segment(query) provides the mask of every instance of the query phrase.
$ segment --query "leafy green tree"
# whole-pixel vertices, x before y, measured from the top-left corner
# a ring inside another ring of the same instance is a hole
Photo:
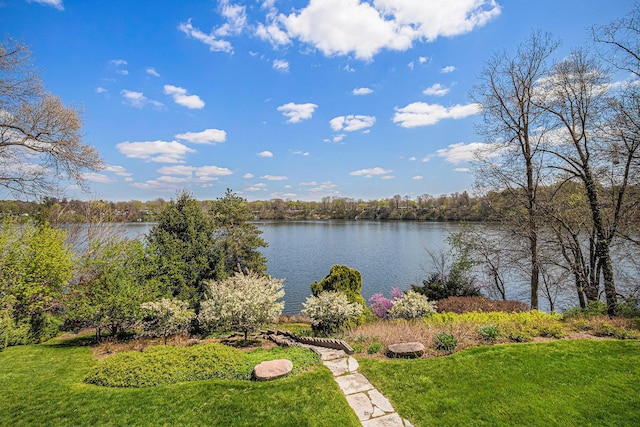
[[[205,212],[200,203],[187,193],[182,193],[176,201],[170,201],[159,215],[158,224],[150,232],[147,241],[154,256],[157,276],[163,283],[168,294],[190,303],[192,308],[198,309],[206,290],[206,281],[215,280],[223,280],[237,272],[253,272],[262,276],[266,271],[266,258],[257,249],[268,244],[258,236],[261,232],[256,226],[248,222],[252,217],[252,213],[244,200],[227,190],[226,196],[213,201],[209,210]]]
[[[147,237],[147,242],[153,257],[155,268],[154,274],[162,284],[166,294],[189,302],[192,308],[197,308],[205,292],[205,281],[223,278],[225,273],[223,259],[220,248],[216,246],[215,231],[215,226],[205,215],[199,203],[189,193],[183,192],[178,198],[167,203],[158,217],[158,224],[152,229]]]
[[[158,293],[156,282],[147,279],[150,274],[143,243],[138,240],[120,240],[113,238],[108,240],[92,242],[89,252],[82,257],[75,279],[70,287],[66,305],[67,320],[70,325],[93,327],[96,329],[96,337],[99,341],[105,329],[113,335],[124,332],[137,324],[142,319],[141,306],[143,302],[155,299]]]
[[[5,345],[33,342],[40,342],[54,336],[58,330],[58,323],[55,316],[59,313],[64,290],[72,276],[73,264],[73,255],[69,247],[65,242],[65,233],[46,224],[35,226],[31,224],[19,225],[4,221],[0,227],[0,316],[7,327],[3,337]]]
[[[266,273],[266,258],[257,248],[267,247],[267,242],[258,236],[263,232],[250,222],[255,216],[244,199],[234,194],[231,190],[227,189],[225,196],[212,202],[209,212],[215,228],[215,242],[217,249],[217,253],[224,255],[224,269],[227,274],[238,271],[246,273],[250,271],[261,275]]]
[[[202,302],[198,319],[204,329],[210,331],[217,328],[239,331],[244,333],[244,340],[248,339],[248,333],[256,330],[260,327],[276,321],[284,307],[284,302],[278,301],[284,296],[283,281],[278,279],[274,279],[269,276],[261,276],[253,272],[246,274],[239,272],[223,281],[213,281],[209,282],[208,298]]]
[[[322,279],[319,283],[315,282],[311,284],[312,296],[318,296],[321,292],[326,291],[340,292],[346,295],[349,302],[362,304],[361,305],[366,308],[365,300],[361,294],[362,282],[362,278],[361,273],[357,270],[344,265],[333,265],[329,274]]]

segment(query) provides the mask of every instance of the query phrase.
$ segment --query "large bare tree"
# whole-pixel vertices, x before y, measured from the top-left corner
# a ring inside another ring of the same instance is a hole
[[[490,146],[491,153],[480,153],[477,171],[477,182],[484,191],[490,190],[505,191],[519,204],[509,217],[503,217],[515,233],[523,233],[528,245],[530,264],[530,295],[532,308],[538,308],[538,297],[540,278],[538,188],[543,177],[542,172],[545,134],[550,128],[546,122],[547,116],[539,104],[542,95],[536,83],[547,74],[548,59],[559,45],[548,33],[535,32],[513,53],[504,51],[496,54],[486,62],[480,77],[481,82],[473,88],[472,98],[482,105],[483,121],[478,129]]]
[[[52,95],[46,91],[35,69],[29,48],[24,44],[11,38],[7,38],[0,45],[0,187],[12,194],[30,197],[51,194],[63,180],[69,180],[77,184],[83,184],[83,172],[98,170],[103,166],[95,149],[82,142],[81,127],[81,113],[78,109],[66,107],[58,97]]]

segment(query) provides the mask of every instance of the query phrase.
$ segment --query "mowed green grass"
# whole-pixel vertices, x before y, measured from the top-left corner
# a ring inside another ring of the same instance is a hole
[[[212,380],[188,382],[164,386],[141,388],[109,388],[87,384],[82,381],[87,373],[97,362],[88,347],[68,345],[58,340],[58,344],[51,344],[9,347],[0,353],[0,425],[7,426],[107,426],[142,425],[272,426],[359,426],[359,422],[327,369],[322,367],[292,377],[261,383],[237,380]]]
[[[361,372],[391,400],[400,414],[419,426],[640,426],[640,341],[563,340],[554,342],[505,345],[473,348],[450,356],[432,359],[390,361],[371,359],[359,359]]]

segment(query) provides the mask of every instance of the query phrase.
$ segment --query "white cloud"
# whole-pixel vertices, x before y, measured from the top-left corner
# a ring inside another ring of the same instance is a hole
[[[107,172],[110,172],[123,177],[128,177],[132,176],[132,174],[128,172],[127,172],[125,168],[121,166],[111,165],[107,165],[104,170]]]
[[[418,62],[421,64],[423,64],[427,62],[429,58],[425,57],[422,56],[418,58]]]
[[[309,182],[302,182],[298,185],[303,186],[316,186],[319,184],[315,181],[311,181]]]
[[[176,182],[188,182],[193,180],[195,176],[197,182],[201,182],[215,180],[221,176],[226,176],[234,174],[230,169],[211,165],[198,167],[182,165],[174,165],[159,168],[157,172],[165,176],[158,178],[158,180]],[[178,178],[174,175],[182,176],[185,178]]]
[[[200,144],[207,144],[220,143],[225,141],[227,135],[224,130],[215,129],[211,128],[200,132],[188,132],[175,135],[175,138],[193,143]]]
[[[249,179],[254,178],[254,175],[251,173],[245,173],[243,176],[244,179]]]
[[[154,67],[148,67],[145,69],[146,73],[147,73],[151,75],[156,77],[160,77],[160,74],[156,71]]]
[[[359,0],[310,0],[306,7],[288,16],[281,16],[280,21],[287,31],[289,38],[295,38],[318,49],[328,56],[337,55],[354,55],[357,59],[370,60],[383,49],[404,51],[412,46],[414,42],[426,40],[430,42],[439,37],[450,37],[466,33],[484,25],[500,13],[500,7],[495,0],[469,0],[441,1],[405,0],[377,0],[370,2]]]
[[[480,105],[475,103],[463,105],[457,105],[450,107],[446,107],[436,104],[429,104],[421,102],[415,102],[401,108],[396,107],[396,112],[393,119],[393,123],[399,123],[400,127],[410,128],[420,126],[424,126],[433,125],[444,119],[461,119],[480,112]]]
[[[339,116],[331,119],[329,123],[333,131],[343,131],[350,132],[368,128],[372,127],[375,123],[376,119],[374,116],[358,115],[350,115],[346,116]]]
[[[420,175],[415,175],[417,176],[413,176],[412,179],[415,180],[422,180],[424,177]]]
[[[270,151],[265,150],[257,154],[260,157],[266,158],[270,158],[273,157],[273,153]]]
[[[149,104],[155,108],[160,108],[164,106],[161,102],[150,99],[144,96],[142,92],[131,91],[127,90],[122,90],[121,94],[124,98],[126,103],[134,107],[139,108],[143,108]]]
[[[186,107],[190,109],[202,109],[205,105],[204,101],[200,97],[196,95],[187,95],[187,90],[183,88],[171,85],[164,85],[164,93],[173,97],[174,101],[178,104]]]
[[[117,181],[117,180],[112,177],[103,174],[89,172],[81,173],[84,180],[92,182],[103,183],[113,183]]]
[[[467,173],[471,171],[469,168],[455,168],[454,171],[457,172]]]
[[[284,60],[277,59],[273,61],[272,68],[278,71],[284,72],[288,72],[289,70],[289,65],[288,61]]]
[[[126,141],[117,144],[116,148],[128,158],[135,158],[150,162],[171,163],[182,163],[187,153],[195,153],[196,151],[176,141],[159,141],[131,142]]]
[[[450,65],[445,67],[440,70],[441,73],[450,73],[456,70],[456,67]]]
[[[220,0],[221,11],[221,15],[226,18],[226,22],[215,30],[215,34],[223,37],[231,35],[236,35],[241,33],[247,24],[246,10],[245,6],[232,4],[227,0]]]
[[[61,0],[28,0],[29,3],[33,3],[32,2],[45,5],[50,6],[62,11],[64,8],[63,1]]]
[[[275,22],[271,22],[266,25],[262,24],[258,24],[256,30],[256,34],[260,39],[268,41],[274,46],[285,45],[290,43],[290,39],[287,33],[281,29],[279,25]]]
[[[186,22],[182,23],[177,28],[189,37],[193,38],[209,46],[210,51],[232,52],[232,48],[231,43],[226,40],[221,40],[213,33],[207,34],[192,26],[191,19]]]
[[[113,66],[115,68],[115,72],[118,74],[123,75],[128,75],[129,73],[127,69],[123,68],[124,67],[128,64],[126,60],[120,59],[114,59],[109,61],[109,64]]]
[[[201,166],[195,168],[195,175],[201,179],[206,178],[231,175],[233,173],[230,169],[211,165],[208,166]]]
[[[450,90],[450,89],[438,83],[436,83],[431,86],[423,91],[423,94],[433,96],[443,96],[447,94]]]
[[[367,95],[373,93],[373,90],[369,88],[365,87],[361,87],[359,88],[355,88],[352,93],[354,94],[352,95]]]
[[[108,90],[102,87],[97,87],[95,90],[96,93],[106,93],[107,91]]]
[[[395,179],[395,176],[391,175],[385,175],[387,176],[382,176],[381,178],[382,180],[386,180]]]
[[[265,179],[271,181],[281,181],[289,179],[285,176],[278,176],[268,175],[269,174],[262,176],[261,179]]]
[[[386,175],[394,171],[390,170],[386,170],[380,167],[375,167],[373,168],[363,169],[351,172],[350,175],[353,176],[363,176],[369,178],[375,175]]]
[[[288,118],[287,123],[296,123],[301,121],[312,117],[313,113],[317,107],[317,105],[312,103],[298,104],[291,102],[277,107],[277,111],[282,112],[284,116]]]
[[[478,142],[474,142],[466,144],[462,142],[451,145],[446,148],[437,150],[436,153],[439,157],[443,157],[446,161],[454,164],[458,164],[464,162],[474,161],[479,156],[487,158],[496,157],[500,156],[503,148],[500,144],[491,144]]]
[[[263,191],[267,191],[267,185],[263,183],[259,183],[248,187],[244,189],[244,191],[251,192]]]

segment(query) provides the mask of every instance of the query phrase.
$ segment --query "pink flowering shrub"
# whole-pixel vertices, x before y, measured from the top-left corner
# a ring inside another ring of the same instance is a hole
[[[378,318],[383,318],[383,319],[388,317],[388,313],[392,308],[395,302],[403,298],[404,293],[397,286],[391,289],[390,295],[392,299],[388,299],[381,293],[377,293],[371,296],[368,301],[373,312]]]

